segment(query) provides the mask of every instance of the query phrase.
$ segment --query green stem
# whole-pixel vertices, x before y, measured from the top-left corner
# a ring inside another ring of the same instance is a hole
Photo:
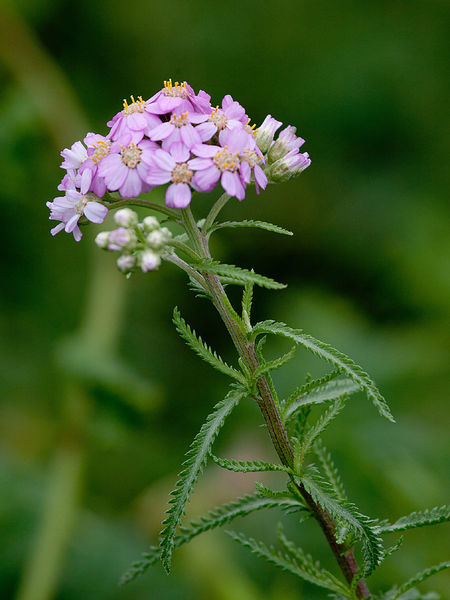
[[[105,204],[108,208],[113,209],[119,208],[122,206],[129,206],[131,205],[143,207],[157,211],[168,216],[176,222],[180,221],[179,217],[179,213],[169,208],[164,205],[151,201],[139,198],[130,198],[109,202],[105,202]]]
[[[219,279],[216,275],[204,271],[203,275],[214,303],[229,333],[240,356],[252,375],[260,366],[253,342],[248,341],[244,324],[233,308]],[[258,395],[256,399],[261,411],[274,447],[282,463],[289,468],[294,468],[294,454],[285,428],[275,400],[273,396],[268,382],[265,376],[261,376],[257,380]],[[353,549],[346,550],[344,545],[337,543],[335,537],[336,525],[330,515],[318,505],[300,482],[293,480],[295,484],[323,531],[333,553],[346,580],[350,585],[358,570],[358,566],[355,560]],[[207,236],[199,230],[190,210],[182,215],[186,230],[192,242],[204,258],[211,258]],[[356,592],[357,597],[362,599],[370,597],[370,593],[364,580],[360,580]]]
[[[216,202],[211,209],[206,219],[202,228],[202,233],[206,235],[213,224],[219,213],[229,200],[232,197],[225,193],[216,201]]]

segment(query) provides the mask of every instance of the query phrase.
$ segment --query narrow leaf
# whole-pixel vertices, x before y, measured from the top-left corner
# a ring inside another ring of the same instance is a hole
[[[288,399],[283,412],[283,418],[285,422],[301,407],[308,404],[318,404],[335,400],[345,394],[348,395],[360,391],[360,386],[349,377],[344,379],[336,379],[325,384],[317,387],[308,392],[298,394],[294,400]]]
[[[304,459],[314,442],[343,409],[345,404],[346,395],[343,395],[335,401],[329,409],[323,413],[316,423],[306,431],[301,442],[301,446],[299,460],[299,471]]]
[[[384,552],[381,539],[373,527],[374,521],[365,515],[361,514],[354,504],[347,502],[340,502],[334,495],[333,491],[327,483],[315,472],[309,468],[309,473],[302,476],[302,482],[306,489],[320,506],[325,510],[337,521],[346,524],[351,534],[362,541],[365,564],[365,576],[369,576],[379,564],[382,559]]]
[[[314,445],[314,451],[325,474],[326,478],[331,486],[338,500],[343,501],[347,501],[347,496],[338,471],[332,460],[331,455],[323,444],[319,438]]]
[[[431,567],[420,572],[399,587],[395,586],[390,590],[383,596],[383,600],[395,600],[400,597],[409,590],[413,588],[431,576],[450,567],[450,561],[447,561]]]
[[[341,583],[339,586],[327,579],[323,579],[317,576],[317,572],[309,569],[300,564],[293,558],[287,554],[277,550],[273,546],[267,547],[263,542],[259,542],[252,538],[248,538],[242,534],[231,531],[225,532],[236,541],[261,558],[265,559],[270,563],[279,567],[283,570],[287,571],[313,584],[326,589],[340,593],[344,593],[348,598],[348,590]]]
[[[225,398],[215,406],[214,411],[210,414],[192,443],[189,450],[177,483],[176,488],[172,493],[171,505],[167,512],[168,516],[162,523],[166,526],[161,533],[161,559],[166,571],[169,571],[177,527],[180,522],[194,485],[205,464],[212,445],[225,419],[246,393],[240,389],[232,389]]]
[[[292,232],[276,225],[267,222],[251,220],[245,220],[241,221],[228,221],[220,223],[215,224],[209,231],[210,234],[214,231],[225,228],[257,228],[285,235],[292,236],[293,234]]]
[[[248,325],[250,325],[251,310],[252,306],[253,294],[253,287],[254,287],[252,283],[247,283],[244,288],[242,300],[242,314],[244,322],[248,322]]]
[[[269,289],[284,289],[287,285],[279,283],[268,277],[257,274],[252,271],[231,265],[219,263],[211,260],[205,260],[194,265],[198,269],[202,272],[213,273],[221,277],[226,278],[227,283],[235,283],[240,285],[244,285],[250,283]]]
[[[309,517],[309,511],[297,500],[285,492],[283,497],[271,498],[263,497],[259,494],[250,494],[231,502],[218,507],[208,512],[208,514],[190,522],[189,526],[180,528],[180,533],[174,538],[174,549],[189,542],[197,536],[205,532],[221,526],[238,518],[266,508],[278,508],[285,512],[303,512],[305,516]],[[161,555],[161,547],[152,545],[147,552],[142,555],[142,559],[134,563],[121,579],[121,584],[131,581],[143,573],[151,566],[158,562]]]
[[[279,368],[289,361],[294,357],[296,350],[296,346],[294,346],[289,352],[278,358],[272,361],[267,362],[261,365],[255,370],[254,375],[254,379],[256,380],[264,374],[271,371]]]
[[[173,314],[173,321],[179,334],[187,343],[203,360],[222,373],[231,377],[241,383],[245,383],[245,378],[241,373],[229,365],[214,351],[204,343],[201,337],[196,334],[184,320],[181,316],[177,307],[175,307]]]
[[[348,594],[348,590],[347,586],[327,570],[322,568],[319,561],[314,561],[310,555],[305,553],[301,548],[295,545],[292,541],[287,539],[283,532],[281,524],[279,524],[277,533],[279,541],[288,554],[290,554],[299,565],[318,579],[324,582],[328,589],[333,589],[331,586],[335,586],[334,591],[340,591],[341,593]]]
[[[422,511],[417,511],[402,517],[393,524],[383,523],[377,526],[376,529],[378,533],[382,534],[406,530],[450,521],[450,505],[443,505],[443,506],[430,509],[426,509]]]
[[[264,321],[256,325],[250,335],[254,337],[259,334],[270,333],[283,336],[292,339],[319,357],[333,364],[357,383],[366,393],[378,410],[380,414],[389,420],[393,422],[395,421],[385,400],[369,376],[363,369],[347,356],[330,346],[304,333],[300,330],[292,329],[283,323],[279,323],[272,321]]]
[[[276,471],[280,471],[288,473],[292,473],[290,469],[284,465],[271,463],[262,461],[240,461],[232,459],[225,459],[218,457],[211,453],[210,454],[212,460],[219,466],[225,469],[235,472],[240,472],[244,473],[253,472]]]

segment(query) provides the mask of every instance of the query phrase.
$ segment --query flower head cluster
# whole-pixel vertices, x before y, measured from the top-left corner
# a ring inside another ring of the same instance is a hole
[[[166,186],[165,201],[168,207],[176,209],[187,208],[194,192],[210,192],[219,184],[228,195],[243,201],[248,185],[254,183],[257,191],[266,188],[268,181],[281,181],[296,175],[310,164],[309,155],[298,153],[303,140],[295,136],[295,128],[289,126],[281,132],[277,140],[273,142],[274,134],[281,124],[269,115],[258,130],[252,126],[244,108],[228,94],[218,106],[212,107],[209,94],[200,89],[197,95],[190,85],[168,80],[160,90],[146,101],[140,96],[123,101],[123,108],[108,123],[110,130],[106,136],[92,133],[61,152],[63,159],[61,166],[66,172],[58,188],[66,194],[47,204],[51,211],[50,218],[61,222],[50,231],[53,235],[62,230],[72,233],[77,241],[82,237],[78,222],[81,217],[98,224],[105,219],[111,198],[108,193],[116,192],[123,198],[134,198],[161,185]]]
[[[111,231],[104,231],[99,233],[96,238],[96,244],[103,249],[120,253],[116,262],[119,270],[127,274],[140,269],[144,272],[157,269],[161,262],[161,254],[167,250],[167,245],[173,234],[165,227],[161,227],[159,222],[154,216],[147,216],[140,223],[136,212],[128,208],[124,208],[117,211],[114,216],[114,220],[119,227]]]

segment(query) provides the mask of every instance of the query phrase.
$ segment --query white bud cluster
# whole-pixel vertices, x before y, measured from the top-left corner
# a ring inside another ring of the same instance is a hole
[[[139,269],[144,273],[158,268],[161,263],[161,255],[172,238],[172,234],[167,227],[162,227],[156,217],[147,216],[140,222],[136,212],[128,208],[117,210],[114,216],[115,221],[119,226],[116,230],[100,232],[95,239],[96,245],[103,249],[121,253],[116,262],[118,269],[128,275]]]

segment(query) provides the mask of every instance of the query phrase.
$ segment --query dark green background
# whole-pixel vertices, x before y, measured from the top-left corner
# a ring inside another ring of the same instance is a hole
[[[210,534],[175,556],[174,574],[167,579],[158,566],[130,587],[117,588],[118,577],[157,535],[165,503],[187,446],[213,404],[222,396],[227,382],[198,361],[177,337],[170,319],[175,303],[212,345],[233,361],[232,348],[213,310],[186,289],[184,275],[166,264],[156,273],[134,276],[126,283],[113,269],[113,260],[94,247],[90,229],[78,245],[64,232],[52,240],[45,201],[53,199],[61,175],[59,151],[92,130],[105,135],[107,122],[130,94],[151,96],[169,76],[210,92],[216,104],[227,92],[241,102],[257,125],[269,113],[285,123],[296,125],[313,163],[298,180],[228,203],[225,217],[269,220],[293,230],[296,237],[279,239],[273,233],[242,231],[217,234],[213,251],[224,261],[249,267],[290,284],[285,292],[256,291],[256,317],[281,319],[348,352],[374,376],[398,420],[395,426],[383,421],[363,396],[356,396],[326,436],[354,502],[368,515],[394,519],[404,513],[448,500],[448,315],[450,284],[448,265],[448,81],[445,68],[448,51],[448,4],[444,1],[341,1],[193,2],[22,0],[0,6],[0,121],[2,229],[0,259],[2,265],[0,447],[0,597],[14,598],[39,520],[54,463],[67,445],[85,457],[81,506],[61,569],[57,600],[194,599],[313,599],[324,595],[246,554],[221,532]],[[445,558],[445,527],[408,533],[404,549],[392,557],[370,583],[381,590]],[[274,457],[255,407],[246,403],[231,418],[217,449],[236,458]],[[211,467],[198,486],[193,509],[195,513],[247,491],[252,483]],[[286,394],[309,373],[321,373],[322,366],[300,351],[296,360],[278,374],[277,381]],[[290,517],[285,530],[327,565],[333,565],[317,528],[310,524],[298,528]],[[233,527],[271,541],[279,514],[267,512]],[[82,390],[87,417],[77,404],[73,417],[66,391],[73,382]],[[444,573],[422,587],[445,592],[449,582]],[[212,197],[194,200],[195,216],[204,216]],[[86,317],[86,296],[91,297],[93,321]],[[93,277],[101,288],[92,293]]]

